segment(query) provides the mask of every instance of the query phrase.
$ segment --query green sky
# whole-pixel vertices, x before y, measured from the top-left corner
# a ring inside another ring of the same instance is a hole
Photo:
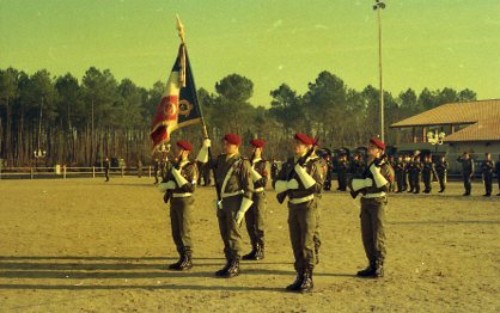
[[[109,68],[118,79],[128,77],[141,86],[148,88],[157,80],[165,80],[173,63],[179,42],[175,27],[175,13],[179,14],[186,28],[186,39],[197,86],[213,91],[215,83],[228,74],[237,73],[246,76],[254,82],[253,104],[269,105],[269,91],[285,82],[302,94],[307,88],[308,82],[313,81],[320,71],[328,70],[342,78],[348,86],[360,90],[369,84],[378,85],[378,46],[376,16],[371,7],[374,0],[59,0],[0,0],[0,68],[14,67],[30,73],[46,67],[54,76],[70,72],[79,79],[91,65],[102,69]],[[500,98],[500,0],[386,0],[388,7],[383,11],[384,75],[384,87],[395,95],[409,87],[419,91],[425,87],[436,89],[448,86],[457,89],[470,88],[476,91],[479,99]]]

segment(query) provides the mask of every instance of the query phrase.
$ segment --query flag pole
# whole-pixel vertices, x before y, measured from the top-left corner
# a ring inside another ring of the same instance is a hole
[[[204,118],[201,106],[198,101],[197,92],[193,77],[194,77],[191,69],[189,69],[191,73],[187,77],[193,80],[191,83],[194,89],[195,94],[193,98],[194,103],[193,105],[199,109],[202,129],[202,132],[204,139],[209,139],[209,137],[207,129],[207,125]],[[181,21],[178,14],[176,15],[177,23],[177,27],[178,33],[183,49],[184,60],[187,60],[188,55],[186,46],[185,41],[185,37],[184,26]],[[213,174],[214,180],[217,196],[217,202],[221,201],[221,191],[218,184],[214,166],[210,166]],[[209,147],[208,152],[209,164],[213,161],[213,156],[211,147]],[[184,61],[184,66],[186,66],[190,63]],[[182,71],[186,74],[186,68]],[[185,78],[182,84],[186,84]],[[186,75],[183,76],[186,77]]]

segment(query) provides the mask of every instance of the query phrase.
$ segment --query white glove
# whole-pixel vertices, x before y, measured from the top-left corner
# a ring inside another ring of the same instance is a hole
[[[252,170],[252,178],[253,182],[255,182],[261,179],[262,177],[253,167]]]
[[[170,180],[165,183],[162,183],[158,185],[158,190],[162,193],[163,193],[168,190],[172,190],[176,188],[177,186],[175,182],[171,180]]]
[[[373,183],[373,180],[370,178],[366,178],[364,179],[353,179],[352,182],[352,189],[353,191],[357,191],[366,188],[371,187]]]
[[[235,219],[237,225],[240,226],[242,222],[245,215],[245,214],[252,205],[253,203],[253,201],[245,197],[243,197],[240,205],[240,209],[238,210],[236,214]]]
[[[208,150],[210,146],[211,148],[211,140],[207,138],[203,140],[202,146],[198,154],[196,159],[200,162],[203,163],[207,163],[208,161]]]
[[[298,189],[299,187],[298,181],[295,179],[291,179],[290,181],[282,180],[280,180],[276,181],[275,185],[275,189],[278,194],[284,192],[288,190],[294,189]]]
[[[174,178],[177,183],[178,186],[183,186],[189,182],[181,175],[180,171],[175,168],[172,168],[171,172]]]
[[[373,179],[377,188],[380,188],[388,183],[387,179],[381,174],[381,168],[372,164],[370,167],[370,172],[372,173]]]
[[[310,176],[307,172],[304,167],[303,167],[298,164],[296,164],[294,168],[295,171],[304,185],[305,188],[308,189],[315,185],[317,183],[316,182],[313,177]]]

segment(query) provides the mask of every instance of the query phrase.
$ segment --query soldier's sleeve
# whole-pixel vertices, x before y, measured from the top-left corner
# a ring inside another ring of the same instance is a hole
[[[252,196],[254,191],[253,187],[253,183],[251,171],[251,166],[249,161],[244,159],[242,161],[241,171],[240,174],[241,175],[240,179],[241,179],[242,188],[244,192],[243,196],[249,199],[252,199]]]
[[[381,187],[381,189],[385,192],[389,192],[391,183],[394,182],[395,177],[394,170],[390,165],[386,163],[387,164],[383,164],[381,168],[381,174],[385,177],[388,182],[387,184]]]
[[[267,161],[263,161],[259,162],[255,169],[262,177],[262,178],[255,182],[254,183],[255,187],[257,188],[266,186],[269,178],[269,174],[267,169],[267,165],[268,165]]]
[[[323,189],[324,179],[324,173],[321,162],[319,160],[315,160],[317,161],[314,161],[311,168],[311,172],[310,174],[316,182],[317,183],[310,188],[313,192],[317,194],[321,193]]]
[[[183,186],[181,186],[181,190],[184,192],[188,192],[190,193],[194,192],[196,184],[197,176],[197,171],[195,163],[193,162],[194,163],[190,163],[183,168],[183,174],[185,174],[185,178],[189,182]]]

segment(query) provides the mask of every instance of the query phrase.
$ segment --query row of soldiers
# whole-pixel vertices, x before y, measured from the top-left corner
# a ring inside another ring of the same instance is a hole
[[[240,259],[259,260],[264,259],[266,200],[265,187],[269,177],[267,170],[267,162],[262,155],[265,142],[260,139],[251,140],[252,156],[249,160],[240,154],[241,138],[235,134],[225,134],[224,139],[224,153],[214,158],[209,158],[211,141],[205,138],[196,159],[213,170],[217,197],[216,208],[220,234],[223,242],[226,264],[214,274],[218,277],[229,278],[240,275]],[[277,199],[281,204],[287,197],[289,235],[295,260],[294,265],[297,275],[295,281],[285,289],[294,292],[307,292],[313,290],[313,273],[315,265],[319,262],[318,255],[321,244],[319,228],[320,210],[319,202],[325,181],[326,167],[323,159],[317,156],[315,152],[316,140],[303,133],[296,133],[290,147],[294,155],[285,162],[272,182],[277,195]],[[368,153],[369,163],[364,172],[352,180],[349,186],[354,197],[361,193],[361,226],[363,242],[369,263],[367,268],[356,273],[361,277],[382,277],[385,254],[383,221],[384,219],[384,208],[387,202],[386,193],[393,179],[393,171],[389,163],[385,162],[383,155],[385,144],[377,138],[372,138],[369,143]],[[192,261],[193,243],[191,238],[190,223],[194,201],[194,194],[198,176],[196,162],[190,160],[189,155],[194,147],[187,141],[180,140],[176,144],[178,151],[176,160],[165,174],[159,188],[164,194],[165,203],[170,202],[170,215],[173,239],[180,257],[177,262],[168,267],[173,270],[189,270],[193,265]],[[253,249],[242,257],[241,226],[244,219]]]
[[[401,193],[405,192],[417,194],[421,193],[421,185],[423,182],[424,188],[423,193],[432,193],[432,181],[439,181],[439,193],[443,193],[446,189],[448,172],[449,167],[444,155],[440,156],[435,162],[431,154],[422,155],[417,149],[412,155],[405,154],[396,157],[390,156],[387,160],[395,171],[395,182],[391,186],[391,192]],[[341,154],[335,163],[335,169],[337,173],[338,191],[347,191],[348,181],[364,172],[366,168],[366,164],[360,154],[354,154],[353,158],[349,161],[346,154]],[[493,176],[495,171],[498,178],[498,184],[500,190],[500,159],[495,165],[492,159],[490,153],[485,153],[485,158],[480,164],[482,177],[485,188],[485,192],[484,196],[492,196]],[[465,189],[464,196],[469,196],[471,193],[471,184],[475,171],[475,163],[468,152],[464,152],[463,156],[456,160],[462,165],[462,175]],[[333,166],[330,155],[325,155],[324,158],[327,170],[323,189],[327,191],[331,189]]]

